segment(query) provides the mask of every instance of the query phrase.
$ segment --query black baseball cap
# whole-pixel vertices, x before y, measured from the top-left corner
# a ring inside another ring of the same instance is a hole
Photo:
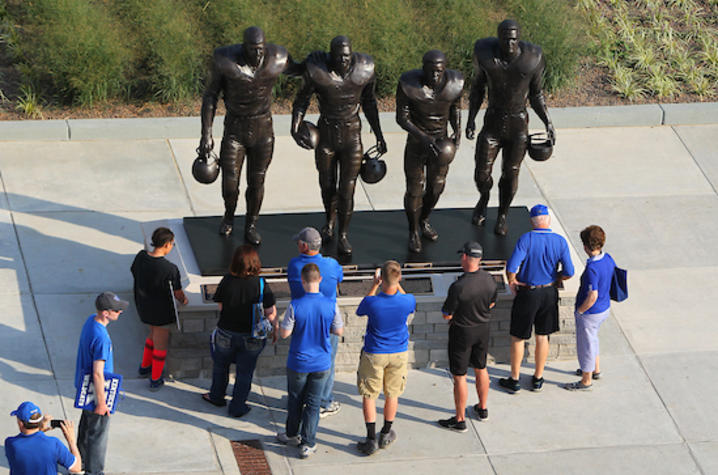
[[[464,243],[461,249],[457,250],[459,254],[465,254],[470,257],[477,258],[481,258],[483,255],[483,248],[478,242],[474,241],[468,241]]]
[[[95,301],[95,306],[98,311],[108,310],[115,311],[122,311],[126,310],[129,305],[129,301],[121,300],[115,293],[107,291],[102,293],[98,295]]]

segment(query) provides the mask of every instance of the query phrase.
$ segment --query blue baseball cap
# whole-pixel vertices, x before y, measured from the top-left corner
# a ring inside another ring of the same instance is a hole
[[[533,206],[530,211],[530,217],[534,217],[546,215],[549,215],[548,209],[545,205],[541,204],[536,204],[538,205]]]
[[[20,420],[25,423],[37,423],[42,421],[43,417],[41,412],[38,406],[33,403],[29,401],[24,401],[26,402],[21,403],[18,408],[10,413],[10,415],[15,416]]]

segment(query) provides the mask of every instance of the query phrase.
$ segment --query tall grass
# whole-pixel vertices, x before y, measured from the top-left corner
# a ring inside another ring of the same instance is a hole
[[[542,45],[547,60],[546,87],[556,90],[572,78],[578,59],[583,53],[576,16],[568,2],[549,2],[545,0],[342,0],[122,0],[34,0],[24,2],[13,21],[20,25],[17,56],[22,65],[27,81],[44,101],[63,100],[86,104],[124,95],[128,99],[180,101],[199,96],[211,51],[218,46],[242,42],[243,29],[256,24],[265,30],[267,41],[285,46],[296,60],[301,61],[313,50],[328,50],[330,39],[339,34],[350,36],[354,50],[372,55],[376,63],[377,89],[379,96],[393,96],[399,75],[404,71],[420,67],[422,54],[432,48],[446,52],[450,67],[461,70],[467,78],[467,86],[473,74],[471,61],[474,41],[480,37],[494,36],[499,22],[508,17],[515,18],[522,26],[522,39]],[[275,89],[277,95],[291,98],[298,82],[281,77]]]
[[[19,38],[18,54],[22,57],[20,63],[28,81],[38,85],[40,93],[46,96],[55,96],[64,101],[71,101],[84,106],[116,96],[124,89],[132,62],[132,53],[125,41],[125,33],[118,26],[104,3],[84,0],[35,0],[23,3],[23,20]]]
[[[138,60],[134,78],[135,86],[139,92],[147,89],[162,102],[183,101],[197,96],[201,88],[203,75],[205,71],[205,58],[208,54],[208,47],[199,20],[200,10],[189,2],[176,0],[171,1],[125,0],[116,4],[117,12],[124,22],[134,41],[137,52]]]

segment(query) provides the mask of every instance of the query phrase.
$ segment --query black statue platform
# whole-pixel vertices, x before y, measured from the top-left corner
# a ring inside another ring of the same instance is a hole
[[[408,252],[408,234],[404,210],[354,212],[351,224],[350,240],[353,246],[353,255],[349,257],[336,255],[336,239],[324,246],[321,251],[323,255],[336,257],[341,264],[358,269],[374,269],[388,259],[394,259],[405,265],[456,266],[460,263],[457,251],[466,240],[477,240],[484,248],[484,260],[508,260],[519,236],[531,229],[527,207],[511,207],[508,215],[509,231],[506,236],[498,236],[493,233],[496,217],[496,208],[490,208],[487,221],[482,228],[471,225],[472,208],[452,209],[436,209],[431,216],[431,223],[440,235],[438,242],[424,241],[423,253],[415,254]],[[202,276],[218,276],[226,273],[234,249],[243,243],[243,217],[235,217],[234,232],[228,239],[217,233],[221,216],[208,217],[184,217],[183,223]],[[306,225],[320,229],[324,222],[324,214],[320,212],[310,213],[262,214],[258,222],[258,229],[264,241],[258,248],[264,269],[283,274],[289,260],[297,255],[297,248],[291,237]]]

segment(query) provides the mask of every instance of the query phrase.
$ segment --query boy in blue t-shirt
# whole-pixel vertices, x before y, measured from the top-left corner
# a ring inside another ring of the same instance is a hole
[[[287,381],[288,399],[285,432],[277,434],[277,438],[281,443],[299,446],[300,458],[306,458],[316,451],[316,434],[319,418],[319,410],[322,392],[329,376],[331,364],[331,351],[330,332],[340,336],[343,332],[343,323],[335,301],[321,294],[319,290],[322,278],[317,264],[309,263],[302,268],[301,275],[305,295],[290,302],[280,326],[280,336],[285,339],[292,335],[287,361]]]
[[[122,300],[113,292],[103,292],[94,300],[97,313],[88,317],[82,329],[79,341],[76,364],[75,383],[76,390],[80,391],[83,379],[87,374],[91,374],[96,403],[94,410],[83,409],[78,427],[78,446],[83,462],[83,469],[87,475],[104,473],[104,465],[108,442],[110,411],[106,403],[105,384],[104,374],[114,372],[112,343],[106,327],[111,322],[117,321],[121,313],[128,308],[129,302]]]
[[[380,433],[378,447],[385,448],[397,439],[392,426],[398,407],[398,397],[404,392],[408,370],[408,345],[409,335],[407,319],[416,310],[416,302],[413,295],[404,293],[400,285],[401,275],[401,268],[398,262],[391,260],[384,263],[381,269],[376,270],[373,285],[358,307],[355,314],[368,317],[364,345],[360,359],[357,382],[362,401],[367,435],[366,439],[358,443],[358,450],[370,456],[377,450],[376,431],[376,400],[383,388],[385,397],[384,418],[384,425]],[[382,292],[374,295],[380,285]]]
[[[343,281],[343,270],[341,266],[334,258],[322,256],[320,252],[322,241],[321,234],[315,228],[306,227],[292,237],[297,244],[297,248],[300,254],[290,260],[287,270],[287,277],[290,288],[292,299],[298,299],[305,294],[301,279],[301,270],[308,263],[317,264],[322,278],[319,289],[320,293],[336,302],[338,284]],[[334,373],[335,361],[338,345],[338,337],[332,333],[330,337],[331,347],[331,364],[330,373],[322,393],[322,398],[320,406],[320,419],[338,413],[341,407],[340,403],[334,400],[333,388],[334,384]]]

